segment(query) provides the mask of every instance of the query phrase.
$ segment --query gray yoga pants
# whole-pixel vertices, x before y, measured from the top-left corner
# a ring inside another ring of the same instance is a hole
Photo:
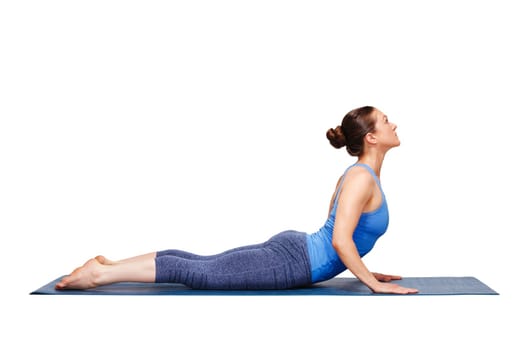
[[[157,252],[155,261],[156,267],[156,283],[181,283],[195,289],[285,289],[305,286],[311,284],[310,263],[307,248],[306,233],[294,231],[284,231],[274,236],[264,243],[236,248],[216,255],[202,256],[178,250],[168,250]]]

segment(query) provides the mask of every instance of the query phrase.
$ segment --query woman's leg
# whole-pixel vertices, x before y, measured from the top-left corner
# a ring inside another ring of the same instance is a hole
[[[266,243],[233,249],[204,259],[188,259],[177,254],[158,253],[156,259],[156,282],[163,283],[181,283],[195,289],[279,289],[303,286],[311,283],[310,267],[306,244],[306,238],[305,234],[294,232],[285,232],[275,236]]]
[[[243,250],[253,249],[263,245],[257,244],[232,249],[221,254],[206,256],[199,255],[179,250],[167,250],[160,252],[154,252],[120,260],[114,261],[107,258],[101,255],[89,260],[82,266],[76,269],[69,275],[63,278],[55,287],[58,289],[87,289],[102,285],[119,282],[155,282],[155,259],[157,255],[162,256],[168,255],[174,257],[191,260],[212,260],[221,255]]]
[[[220,254],[205,257],[181,251],[174,250],[147,254],[114,262],[101,256],[91,259],[82,266],[74,270],[70,275],[65,277],[56,285],[56,289],[86,289],[118,282],[136,282],[183,283],[193,288],[210,289],[277,289],[297,287],[311,283],[310,269],[305,234],[294,232],[283,232],[264,243],[232,249]]]
[[[195,254],[179,250],[167,250],[160,252],[154,252],[120,260],[114,261],[107,258],[101,255],[89,260],[82,266],[76,269],[69,275],[63,278],[55,287],[58,289],[87,289],[102,285],[120,282],[155,282],[155,259],[157,255],[162,256],[167,255],[184,259],[193,260],[212,260],[221,255],[232,253],[237,251],[253,249],[262,246],[262,244],[257,244],[232,249],[220,254],[205,256]]]
[[[89,260],[82,266],[76,269],[69,275],[56,284],[56,289],[86,289],[108,284],[119,282],[154,282],[156,273],[155,268],[155,257],[156,253],[150,253],[141,256],[124,260],[117,263],[109,264],[102,264],[99,260],[105,259],[101,256]]]

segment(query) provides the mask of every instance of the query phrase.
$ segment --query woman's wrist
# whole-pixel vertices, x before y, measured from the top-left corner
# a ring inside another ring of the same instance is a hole
[[[371,291],[376,292],[378,288],[379,288],[381,283],[379,282],[373,274],[370,274],[366,279],[364,278],[360,279]]]

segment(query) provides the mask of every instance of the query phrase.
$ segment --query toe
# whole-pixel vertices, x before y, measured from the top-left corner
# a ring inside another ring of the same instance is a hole
[[[55,289],[63,289],[67,286],[68,282],[68,277],[64,277],[55,285]]]

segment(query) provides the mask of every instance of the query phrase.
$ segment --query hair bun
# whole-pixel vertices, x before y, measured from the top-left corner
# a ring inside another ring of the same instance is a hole
[[[342,130],[341,126],[337,126],[335,129],[331,128],[326,132],[326,136],[332,146],[338,149],[343,147],[346,146],[346,139],[342,131]]]

